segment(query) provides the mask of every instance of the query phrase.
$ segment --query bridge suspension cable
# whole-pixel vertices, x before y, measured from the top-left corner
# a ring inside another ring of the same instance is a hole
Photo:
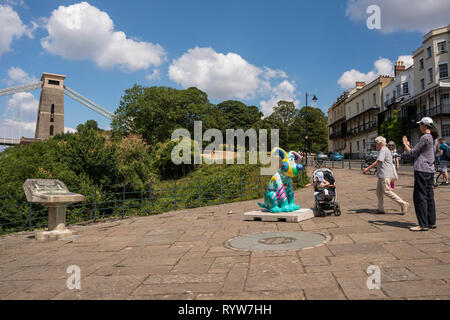
[[[41,82],[37,82],[30,84],[3,89],[0,90],[0,96],[4,96],[22,92],[24,92],[38,89],[42,87],[42,82],[40,81]]]
[[[109,119],[112,120],[112,117],[108,115],[100,110],[99,110],[93,106],[89,105],[89,103],[85,102],[73,95],[69,92],[68,91],[64,91],[64,95],[65,94],[76,101],[84,105],[92,110]]]
[[[68,88],[69,87],[64,86],[64,94],[75,100],[80,103],[103,116],[111,120],[114,116],[114,114],[78,93],[72,89]],[[39,81],[34,83],[4,89],[0,89],[0,96],[6,96],[11,95],[17,93],[29,91],[38,89],[42,88],[43,82]]]
[[[89,104],[90,104],[95,107],[101,110],[107,114],[113,117],[114,115],[114,114],[98,105],[93,102],[80,94],[76,92],[72,89],[71,89],[66,86],[64,86],[64,90],[65,89],[79,98],[83,100]]]

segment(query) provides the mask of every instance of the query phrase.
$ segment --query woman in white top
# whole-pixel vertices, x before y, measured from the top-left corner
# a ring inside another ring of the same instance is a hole
[[[364,173],[377,166],[378,183],[377,185],[378,213],[385,213],[384,206],[384,196],[388,197],[401,206],[401,214],[404,215],[407,211],[410,204],[406,202],[393,192],[391,188],[391,181],[395,180],[396,174],[395,170],[393,166],[393,162],[391,153],[386,146],[386,138],[379,136],[375,140],[377,150],[379,150],[379,155],[377,159],[373,164],[368,167],[364,169]]]

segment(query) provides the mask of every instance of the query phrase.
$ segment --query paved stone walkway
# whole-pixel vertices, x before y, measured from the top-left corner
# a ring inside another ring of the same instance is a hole
[[[148,217],[136,217],[94,224],[70,226],[83,237],[72,241],[59,241],[40,243],[30,238],[31,232],[0,237],[0,299],[423,299],[450,299],[450,187],[440,187],[436,189],[437,214],[438,228],[427,232],[412,233],[407,229],[416,223],[413,205],[406,217],[399,215],[399,208],[386,198],[387,215],[375,214],[376,202],[376,177],[362,175],[358,170],[336,169],[339,201],[343,212],[341,216],[318,217],[298,223],[243,221],[243,212],[257,209],[256,200],[167,213]],[[232,250],[224,247],[224,242],[236,236],[271,231],[295,231],[323,232],[331,236],[331,241],[317,248],[295,251],[273,252],[252,252]],[[395,191],[412,204],[413,176],[401,175]],[[367,268],[370,264],[381,267],[381,290],[367,290]],[[65,282],[70,275],[66,272],[69,265],[78,265],[81,269],[81,290],[68,290]],[[296,198],[303,207],[312,207],[312,187],[297,191]]]

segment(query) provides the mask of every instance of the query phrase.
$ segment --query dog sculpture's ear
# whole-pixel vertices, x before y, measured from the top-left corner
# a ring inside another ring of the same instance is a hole
[[[278,147],[275,147],[272,151],[271,153],[273,157],[274,154],[278,154],[278,156],[282,159],[280,160],[285,160],[287,157],[287,153],[282,149]]]
[[[292,156],[295,162],[295,163],[299,163],[301,161],[302,157],[301,155],[294,151],[290,151],[289,154],[289,156]]]

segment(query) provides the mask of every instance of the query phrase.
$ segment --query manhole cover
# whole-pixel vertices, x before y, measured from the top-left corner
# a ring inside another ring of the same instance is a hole
[[[291,232],[267,232],[243,236],[229,240],[225,245],[225,246],[236,249],[251,251],[276,251],[299,250],[320,245],[328,240],[326,236],[321,234],[301,231],[293,231]]]

